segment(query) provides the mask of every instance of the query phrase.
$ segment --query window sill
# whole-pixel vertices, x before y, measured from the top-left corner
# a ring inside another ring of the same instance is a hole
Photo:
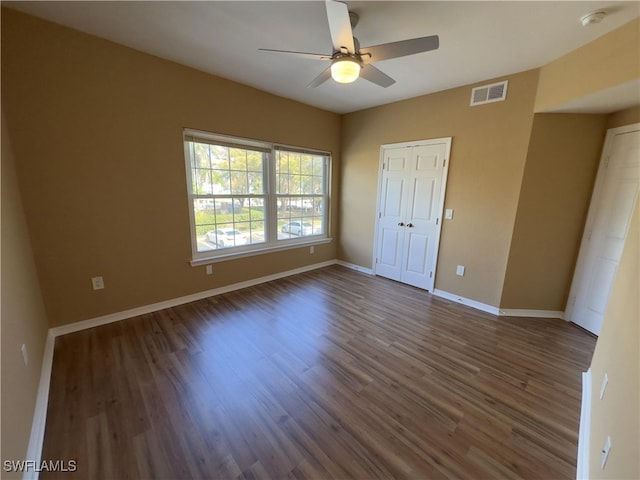
[[[209,257],[194,259],[189,262],[192,267],[204,265],[253,256],[277,252],[287,250],[312,246],[316,245],[325,244],[332,242],[333,238],[322,238],[306,241],[283,245],[271,246],[253,250],[217,255]]]

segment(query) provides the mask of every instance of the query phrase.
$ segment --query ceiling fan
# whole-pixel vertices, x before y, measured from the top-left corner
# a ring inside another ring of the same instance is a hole
[[[346,4],[331,0],[325,1],[330,33],[333,45],[332,54],[325,54],[269,49],[259,49],[263,51],[291,54],[305,57],[331,61],[331,65],[307,85],[315,88],[331,78],[340,83],[350,83],[361,77],[373,83],[386,88],[395,83],[393,79],[371,64],[375,62],[434,50],[439,47],[439,37],[435,35],[399,41],[373,46],[361,48],[358,41],[353,35],[352,28],[355,28],[359,18],[355,12],[349,12]]]

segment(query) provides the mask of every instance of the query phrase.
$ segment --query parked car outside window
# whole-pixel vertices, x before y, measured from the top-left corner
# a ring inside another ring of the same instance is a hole
[[[313,227],[310,223],[306,222],[293,221],[282,226],[281,230],[283,233],[287,233],[300,236],[303,235],[311,235],[313,232]]]
[[[248,244],[248,237],[243,233],[234,229],[218,229],[216,230],[207,232],[206,237],[209,242],[213,243],[220,248],[244,245]]]

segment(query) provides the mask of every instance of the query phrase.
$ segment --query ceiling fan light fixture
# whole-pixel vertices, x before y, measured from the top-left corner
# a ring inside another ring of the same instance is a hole
[[[336,82],[343,83],[352,83],[359,77],[361,66],[359,62],[350,56],[346,56],[342,57],[339,57],[334,60],[331,66],[331,76]]]

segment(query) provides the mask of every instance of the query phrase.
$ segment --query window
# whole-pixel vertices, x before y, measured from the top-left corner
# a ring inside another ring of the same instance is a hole
[[[184,137],[190,207],[193,256],[193,263],[296,246],[300,244],[328,241],[328,176],[331,158],[328,153],[222,136],[186,129]]]

